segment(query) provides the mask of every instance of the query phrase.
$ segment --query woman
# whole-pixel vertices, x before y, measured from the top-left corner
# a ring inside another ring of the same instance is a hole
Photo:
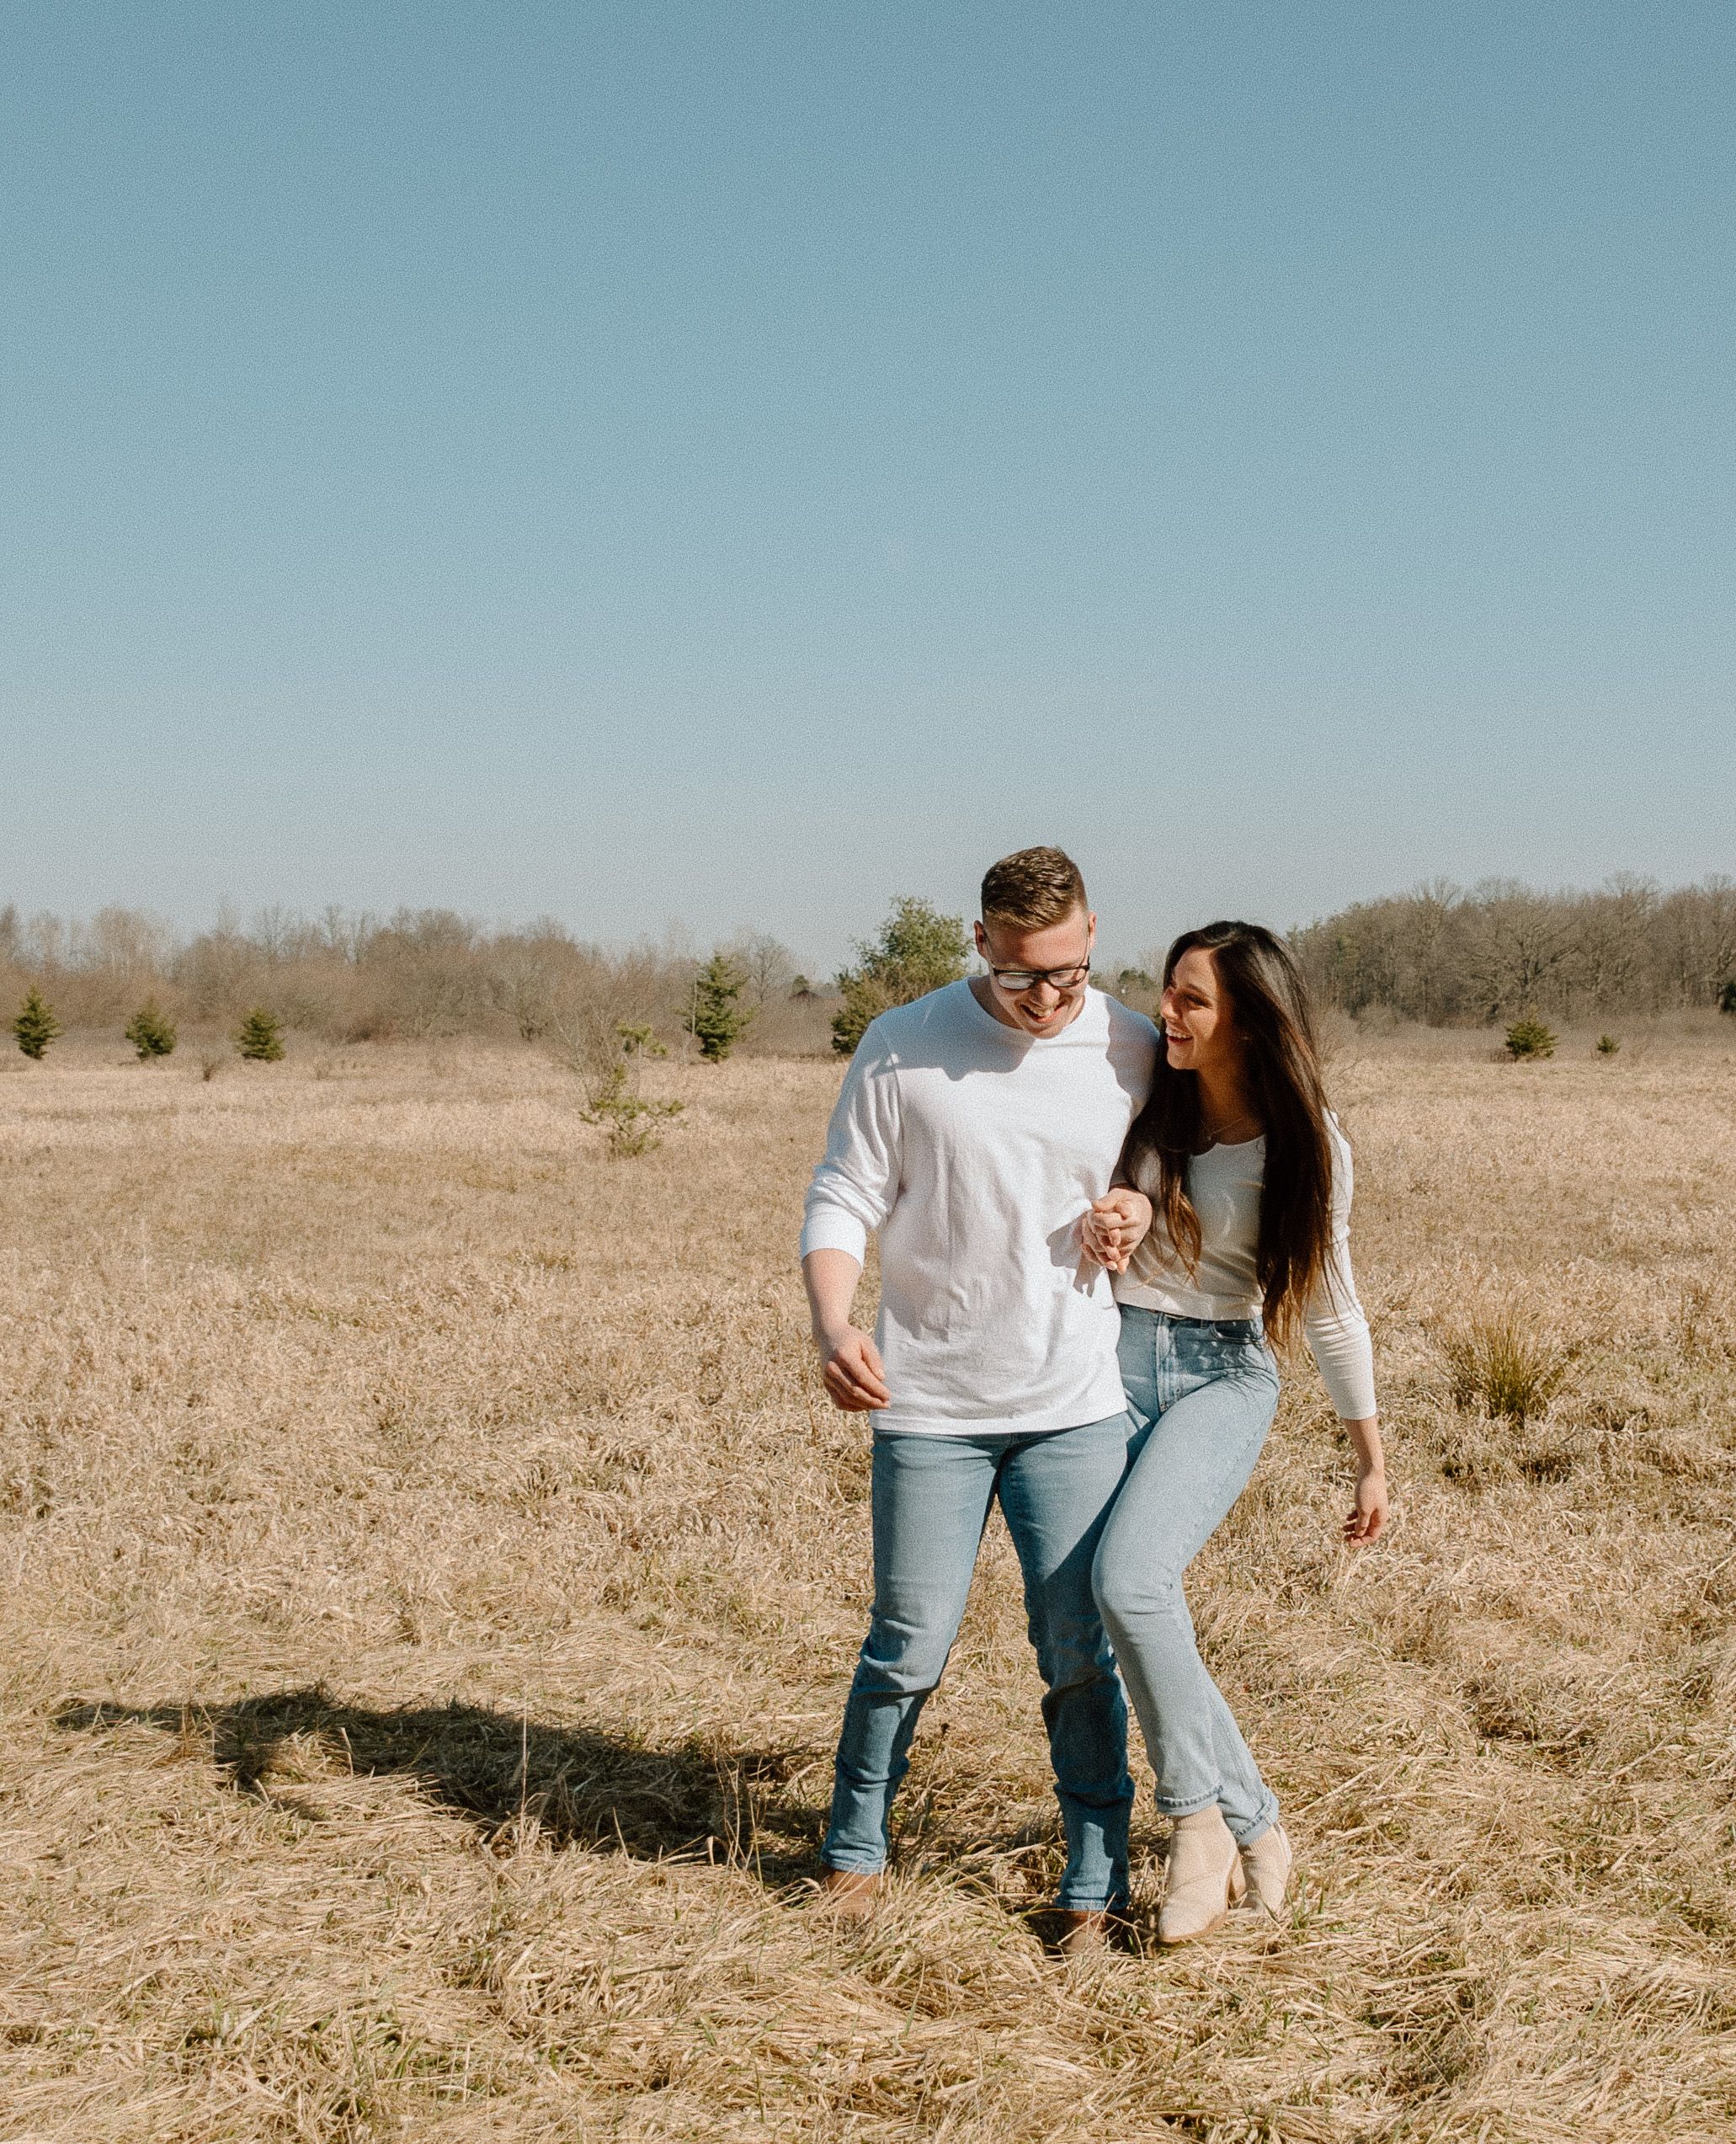
[[[1283,942],[1259,925],[1219,921],[1178,938],[1166,959],[1161,1010],[1164,1040],[1149,1098],[1129,1131],[1117,1187],[1095,1205],[1084,1226],[1086,1249],[1111,1271],[1122,1320],[1119,1359],[1136,1431],[1130,1469],[1096,1551],[1093,1586],[1156,1772],[1158,1808],[1174,1819],[1158,1935],[1168,1944],[1202,1934],[1249,1888],[1269,1911],[1282,1906],[1292,1857],[1275,1801],[1196,1650],[1182,1575],[1243,1491],[1266,1437],[1280,1391],[1272,1344],[1304,1332],[1357,1456],[1357,1487],[1344,1537],[1354,1544],[1377,1539],[1388,1512],[1368,1327],[1356,1298],[1348,1253],[1351,1155],[1324,1099],[1305,985]]]

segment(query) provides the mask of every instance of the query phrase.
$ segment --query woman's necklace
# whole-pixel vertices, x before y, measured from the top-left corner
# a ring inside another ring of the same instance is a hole
[[[1201,1128],[1209,1146],[1228,1143],[1226,1135],[1241,1131],[1249,1138],[1259,1135],[1259,1118],[1251,1112],[1245,1112],[1216,1126],[1206,1124],[1202,1120]]]

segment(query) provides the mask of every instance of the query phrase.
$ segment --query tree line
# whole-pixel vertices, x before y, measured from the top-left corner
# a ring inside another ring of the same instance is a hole
[[[403,909],[381,920],[329,908],[318,919],[267,909],[245,925],[231,915],[185,940],[146,911],[112,906],[81,922],[0,908],[0,1001],[17,1005],[32,993],[56,1027],[123,1027],[142,1056],[152,1053],[141,1021],[229,1028],[263,1008],[280,1025],[338,1043],[473,1035],[539,1042],[577,1064],[611,1067],[633,1036],[691,1038],[699,1055],[717,1060],[738,1046],[773,1053],[849,1053],[875,1014],[965,973],[970,953],[964,920],[905,895],[835,978],[818,987],[799,973],[790,949],[767,934],[739,935],[702,960],[679,947],[645,945],[614,952],[578,939],[555,920],[492,930],[444,909]],[[1290,940],[1318,1001],[1354,1016],[1372,1010],[1434,1025],[1717,1007],[1736,1012],[1736,880],[1715,876],[1668,892],[1649,879],[1620,876],[1594,892],[1543,892],[1510,880],[1488,880],[1466,890],[1440,881],[1355,905],[1291,931]],[[1132,967],[1110,963],[1094,979],[1145,1010],[1155,1009],[1161,950]]]
[[[1651,879],[1622,875],[1594,891],[1544,892],[1509,879],[1487,880],[1468,889],[1435,881],[1398,895],[1359,904],[1290,932],[1290,941],[1318,1000],[1354,1016],[1374,1008],[1430,1025],[1494,1022],[1538,1013],[1571,1021],[1605,1013],[1643,1014],[1712,1007],[1736,1012],[1736,880],[1718,874],[1668,892]]]
[[[0,907],[0,1002],[13,1006],[34,991],[51,1007],[57,1027],[123,1029],[146,1007],[168,1026],[226,1030],[262,1006],[285,1027],[337,1043],[475,1036],[541,1042],[574,1059],[605,1060],[617,1048],[620,1030],[643,1028],[671,1038],[690,1033],[702,1056],[742,1045],[775,1052],[825,1048],[828,1016],[837,1002],[799,973],[790,950],[769,935],[742,935],[702,959],[679,947],[645,944],[619,952],[581,941],[556,920],[492,930],[445,909],[404,909],[381,920],[330,908],[317,919],[269,909],[246,922],[225,915],[210,930],[182,938],[163,920],[140,909],[109,906],[84,921],[19,912]]]

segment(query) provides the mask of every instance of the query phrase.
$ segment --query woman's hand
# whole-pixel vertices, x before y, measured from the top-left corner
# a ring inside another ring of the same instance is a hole
[[[1343,1539],[1349,1546],[1367,1545],[1379,1539],[1385,1527],[1389,1508],[1385,1473],[1383,1446],[1377,1415],[1357,1419],[1340,1418],[1340,1425],[1352,1444],[1357,1459],[1357,1480],[1354,1507],[1343,1526]]]
[[[1381,1538],[1389,1512],[1388,1493],[1382,1466],[1362,1466],[1359,1467],[1354,1507],[1345,1523],[1342,1534],[1348,1546],[1366,1545]]]
[[[1085,1255],[1112,1273],[1126,1272],[1133,1252],[1152,1225],[1153,1204],[1144,1194],[1129,1187],[1117,1187],[1095,1202],[1080,1222],[1081,1245]]]

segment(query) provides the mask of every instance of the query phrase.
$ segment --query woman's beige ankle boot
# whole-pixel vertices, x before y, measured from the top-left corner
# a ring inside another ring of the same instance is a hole
[[[1158,1940],[1166,1946],[1191,1939],[1214,1928],[1246,1888],[1239,1848],[1216,1805],[1176,1819],[1167,1851],[1165,1889],[1158,1920]]]
[[[1281,1825],[1275,1823],[1252,1843],[1241,1847],[1241,1863],[1249,1888],[1259,1905],[1275,1916],[1283,1908],[1293,1859],[1293,1849]]]

